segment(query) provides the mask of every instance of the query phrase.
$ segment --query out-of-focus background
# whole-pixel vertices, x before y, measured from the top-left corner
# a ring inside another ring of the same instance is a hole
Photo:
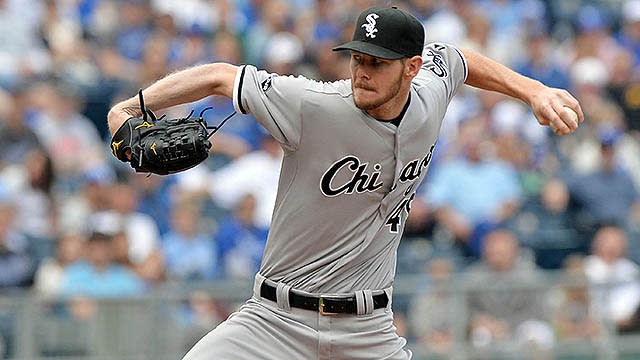
[[[251,281],[259,266],[273,206],[282,152],[250,115],[233,117],[214,139],[213,155],[205,164],[178,176],[138,176],[109,153],[106,115],[109,107],[174,70],[210,62],[248,63],[278,73],[303,75],[326,82],[348,77],[348,58],[329,49],[350,39],[356,14],[374,3],[363,0],[0,0],[0,359],[176,359],[251,295]],[[399,250],[393,306],[399,335],[407,337],[417,359],[640,359],[640,197],[640,0],[413,0],[395,2],[424,21],[427,38],[478,51],[548,85],[568,89],[581,101],[586,120],[575,134],[563,138],[538,125],[524,104],[492,93],[462,88],[449,107],[427,179],[416,197]],[[208,118],[218,120],[233,110],[229,99],[211,98],[167,111],[177,116],[212,105]]]

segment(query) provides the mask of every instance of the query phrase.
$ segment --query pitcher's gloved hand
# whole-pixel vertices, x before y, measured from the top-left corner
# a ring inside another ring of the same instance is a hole
[[[164,115],[158,119],[151,111],[145,107],[141,90],[139,94],[142,117],[132,117],[125,121],[114,135],[111,144],[111,150],[118,159],[124,162],[130,162],[131,167],[138,172],[146,172],[163,175],[179,172],[193,167],[207,159],[212,144],[208,139],[220,127],[212,127],[208,127],[201,113],[199,117],[191,117],[193,112],[184,118],[167,119]],[[214,129],[209,135],[208,128]]]

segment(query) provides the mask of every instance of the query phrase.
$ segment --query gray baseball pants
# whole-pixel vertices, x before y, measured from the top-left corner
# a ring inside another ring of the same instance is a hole
[[[289,287],[272,282],[257,273],[254,285],[254,295],[240,309],[202,338],[185,356],[182,360],[224,360],[228,359],[249,360],[263,359],[284,360],[315,359],[319,360],[338,359],[380,359],[399,360],[411,359],[411,351],[405,348],[406,340],[396,334],[390,300],[386,308],[373,310],[366,308],[363,297],[372,297],[372,291],[363,291],[356,295],[358,306],[358,315],[345,314],[327,315],[314,311],[289,307],[288,296]],[[268,281],[270,285],[277,286],[277,303],[260,297],[260,287],[263,281]],[[392,288],[382,289],[391,300]],[[373,300],[369,298],[367,304],[372,304]]]

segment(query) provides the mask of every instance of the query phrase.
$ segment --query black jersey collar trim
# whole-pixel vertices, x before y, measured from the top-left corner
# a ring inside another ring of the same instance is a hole
[[[409,92],[408,98],[400,114],[395,118],[391,120],[391,124],[392,123],[397,126],[399,126],[401,121],[403,118],[410,104],[411,100],[411,92]]]

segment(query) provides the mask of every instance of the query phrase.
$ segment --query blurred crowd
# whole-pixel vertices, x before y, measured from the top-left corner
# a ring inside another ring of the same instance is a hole
[[[325,82],[349,77],[348,57],[329,49],[350,39],[358,12],[376,3],[364,0],[55,0],[0,0],[0,292],[29,287],[47,298],[115,298],[143,294],[161,283],[224,279],[251,279],[261,263],[283,154],[279,146],[251,116],[234,116],[214,139],[213,155],[206,163],[183,174],[162,177],[136,173],[109,154],[106,115],[112,105],[175,70],[211,62],[249,63],[276,73],[302,75]],[[527,283],[535,280],[540,269],[557,269],[582,281],[583,286],[554,291],[549,307],[528,292],[506,294],[490,287],[469,297],[469,340],[478,347],[518,338],[549,345],[554,339],[596,337],[602,330],[595,319],[608,319],[622,332],[638,328],[640,231],[640,0],[406,0],[393,3],[415,14],[425,25],[427,40],[446,42],[482,53],[548,85],[567,89],[580,100],[586,120],[575,134],[563,138],[540,126],[524,103],[464,86],[450,104],[427,176],[414,201],[399,252],[398,273],[424,272],[431,280],[426,293],[404,305],[418,322],[406,324],[409,337],[446,350],[451,341],[446,280],[453,274],[467,274],[475,283]],[[213,125],[234,110],[229,99],[214,97],[166,110],[173,115],[214,106],[205,116]],[[86,306],[76,306],[72,312],[86,313]],[[612,280],[616,286],[597,287]]]

